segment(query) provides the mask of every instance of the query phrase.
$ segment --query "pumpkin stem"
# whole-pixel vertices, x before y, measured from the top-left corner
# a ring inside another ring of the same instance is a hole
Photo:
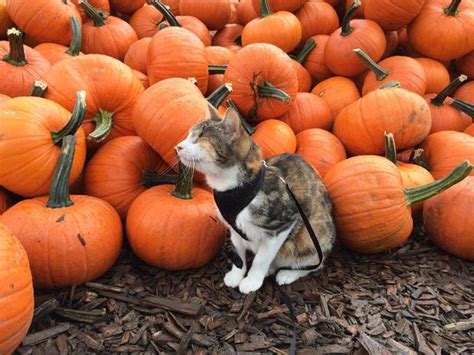
[[[273,13],[269,5],[268,0],[260,0],[260,7],[261,13],[260,18],[263,18],[272,15]]]
[[[392,133],[389,133],[385,132],[384,134],[385,148],[385,157],[393,163],[393,164],[398,165],[397,162],[396,149],[394,137]]]
[[[100,27],[106,25],[107,15],[105,12],[99,10],[93,6],[86,0],[78,0],[78,4],[85,12],[88,17],[92,19],[93,22],[95,27]]]
[[[178,180],[178,175],[174,174],[160,174],[156,172],[150,171],[145,171],[143,175],[142,185],[147,189],[158,185],[165,184],[176,184]]]
[[[254,134],[256,130],[256,128],[251,126],[248,122],[244,119],[239,110],[232,99],[228,99],[230,100],[227,100],[226,104],[228,108],[233,108],[237,113],[239,117],[240,121],[241,124],[248,135],[250,136]]]
[[[219,107],[222,103],[232,92],[232,84],[230,83],[225,83],[220,86],[206,98],[209,103],[216,108],[220,108]]]
[[[401,87],[399,82],[397,81],[390,81],[380,86],[378,89],[395,88],[399,88]]]
[[[89,134],[89,137],[94,139],[96,142],[100,142],[104,140],[110,133],[112,129],[113,123],[113,113],[100,109],[97,114],[93,120],[95,122],[96,126],[95,130]]]
[[[377,80],[380,81],[384,80],[389,74],[389,72],[380,66],[368,55],[362,50],[359,48],[357,48],[353,50],[359,57],[369,69],[371,71],[375,74]]]
[[[456,16],[458,11],[458,8],[461,2],[461,0],[453,0],[450,5],[446,8],[444,10],[445,14],[449,16]]]
[[[313,38],[309,38],[305,43],[303,47],[299,53],[296,56],[295,60],[301,64],[303,65],[305,62],[308,56],[316,47],[317,43]]]
[[[147,4],[153,5],[163,16],[169,24],[169,26],[180,27],[182,26],[170,9],[170,7],[166,5],[164,5],[161,1],[157,0],[149,0]],[[161,26],[160,29],[162,29]]]
[[[62,143],[61,154],[60,156],[54,172],[50,188],[49,197],[46,203],[46,207],[51,208],[62,208],[74,205],[74,202],[70,199],[69,184],[69,180],[76,144],[76,137],[73,135],[68,135],[63,138]]]
[[[432,169],[431,168],[424,155],[424,149],[422,148],[417,148],[419,149],[414,149],[410,158],[409,162],[420,166],[425,168],[425,169],[429,171]]]
[[[472,104],[457,98],[455,98],[449,105],[462,112],[472,117],[474,117],[474,105]]]
[[[258,93],[260,97],[269,98],[273,98],[283,102],[284,103],[288,104],[291,102],[291,98],[287,93],[282,90],[277,88],[274,86],[268,81],[264,81],[263,85],[262,83],[257,85]]]
[[[452,170],[450,174],[443,178],[429,184],[419,187],[409,189],[405,189],[405,196],[407,204],[411,205],[418,202],[423,201],[433,196],[438,194],[459,182],[469,175],[473,168],[473,166],[467,159],[465,161]]]
[[[208,73],[209,75],[220,74],[224,74],[227,68],[227,64],[223,64],[225,65],[208,65]]]
[[[176,185],[175,189],[172,193],[172,195],[178,198],[183,199],[193,199],[192,192],[192,186],[193,170],[180,162],[179,165],[179,171]]]
[[[18,66],[23,66],[29,63],[26,59],[23,44],[23,35],[21,31],[15,28],[10,28],[7,32],[8,39],[9,43],[10,52],[3,57],[3,61],[5,61],[13,65]]]
[[[70,55],[71,56],[78,56],[80,52],[82,41],[82,35],[81,26],[77,18],[73,16],[71,17],[70,18],[70,22],[72,34],[72,39],[69,47],[66,53]]]
[[[70,135],[74,135],[82,124],[84,118],[86,113],[86,101],[85,103],[86,91],[77,91],[76,94],[76,100],[71,117],[66,125],[60,130],[51,132],[53,142],[57,145],[61,143],[65,136]]]
[[[431,101],[432,104],[438,106],[442,106],[446,98],[452,94],[461,84],[467,80],[467,76],[462,74],[449,83],[445,88],[436,95]]]
[[[35,80],[31,91],[29,96],[38,97],[44,97],[46,91],[48,86],[45,82],[39,80]]]
[[[359,0],[354,0],[354,1],[350,8],[348,9],[343,18],[341,26],[341,35],[343,36],[347,36],[351,34],[353,30],[350,26],[350,22],[352,18],[355,14],[358,9],[361,5],[361,1]]]

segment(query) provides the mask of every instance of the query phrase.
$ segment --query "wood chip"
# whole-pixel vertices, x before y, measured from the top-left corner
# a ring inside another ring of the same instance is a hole
[[[47,329],[34,333],[30,334],[26,336],[22,343],[23,346],[29,346],[41,343],[48,339],[56,336],[67,331],[71,328],[71,323],[63,323],[59,325],[48,329]]]

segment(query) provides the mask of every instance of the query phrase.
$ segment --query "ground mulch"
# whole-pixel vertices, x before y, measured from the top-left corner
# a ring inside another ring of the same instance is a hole
[[[223,285],[223,275],[230,267],[230,263],[223,252],[209,265],[200,269],[186,272],[167,272],[149,267],[137,260],[126,247],[115,266],[100,279],[82,286],[56,291],[37,291],[35,317],[29,333],[18,350],[18,354],[64,354],[119,353],[146,354],[167,353],[190,354],[286,354],[291,340],[291,320],[287,310],[268,280],[259,292],[245,296]],[[418,226],[406,245],[391,252],[370,256],[352,253],[338,245],[321,273],[309,276],[284,288],[292,299],[297,317],[298,354],[474,354],[474,263],[466,262],[441,252],[424,237],[422,228]]]

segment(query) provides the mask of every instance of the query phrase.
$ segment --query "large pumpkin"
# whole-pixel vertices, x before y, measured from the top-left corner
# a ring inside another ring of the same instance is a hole
[[[383,30],[388,31],[397,30],[409,24],[420,12],[426,0],[363,0],[365,3],[364,10],[365,18],[375,21],[381,26]]]
[[[4,224],[0,223],[0,354],[11,354],[21,342],[27,333],[32,320],[34,308],[34,294],[31,273],[27,254],[20,242]]]
[[[119,215],[107,202],[93,197],[81,195],[69,195],[68,180],[74,154],[76,137],[67,135],[63,140],[60,158],[55,171],[49,195],[19,202],[1,216],[0,221],[13,231],[25,248],[29,258],[35,287],[48,288],[56,288],[77,285],[96,279],[110,268],[118,257],[122,242],[122,227]]]

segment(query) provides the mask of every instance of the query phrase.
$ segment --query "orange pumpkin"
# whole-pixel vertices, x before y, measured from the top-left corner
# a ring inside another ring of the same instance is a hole
[[[224,65],[228,63],[233,56],[233,52],[229,49],[224,47],[214,46],[205,47],[205,51],[209,66],[210,65]],[[208,88],[206,94],[208,95],[215,91],[218,87],[224,84],[224,74],[215,74],[213,75],[209,75]]]
[[[163,18],[163,15],[153,6],[145,4],[145,5],[133,13],[129,20],[129,23],[136,33],[139,39],[147,37],[152,37],[155,33],[159,31],[159,25]]]
[[[300,44],[304,44],[311,37],[318,35],[329,35],[335,31],[339,26],[339,21],[338,16],[334,8],[326,2],[317,2],[309,1],[304,3],[295,14],[302,26],[302,36]]]
[[[143,6],[146,1],[147,0],[132,0],[134,1],[126,0],[109,0],[110,2],[111,7],[116,11],[122,14],[131,14],[136,11]]]
[[[325,130],[317,128],[313,128],[302,131],[296,135],[297,143],[297,149],[296,153],[301,155],[314,167],[321,177],[324,177],[332,166],[341,161],[346,159],[346,153],[342,144],[336,136]]]
[[[333,76],[326,64],[324,55],[326,46],[329,36],[325,35],[315,35],[308,40],[298,55],[297,54],[296,60],[301,63],[308,72],[313,80],[317,81],[321,81]]]
[[[438,93],[445,87],[449,84],[450,80],[449,72],[445,66],[441,63],[433,59],[420,57],[422,58],[414,58],[423,68],[425,74],[426,82],[426,93]]]
[[[255,131],[252,135],[252,138],[260,148],[263,158],[265,159],[274,155],[286,153],[293,153],[296,151],[297,143],[295,134],[289,125],[280,120],[272,119],[268,119],[257,124]]]
[[[312,79],[310,74],[298,60],[292,60],[292,63],[295,70],[298,82],[298,92],[308,92],[311,90],[312,84]]]
[[[474,101],[474,80],[473,80],[466,83],[456,90],[453,97],[458,98],[464,100],[464,101],[473,103]]]
[[[68,135],[63,140],[60,158],[52,181],[49,195],[28,200],[23,200],[12,207],[0,217],[0,222],[5,224],[14,233],[24,246],[29,258],[35,287],[48,288],[56,288],[77,285],[93,280],[100,276],[112,266],[119,254],[122,242],[122,227],[120,218],[115,210],[108,203],[94,197],[79,195],[69,195],[68,179],[75,150],[76,137]]]
[[[179,0],[179,11],[180,15],[192,16],[199,19],[211,30],[218,30],[222,28],[227,24],[231,14],[231,4],[229,0],[209,0],[205,1],[185,0]]]
[[[399,44],[399,39],[398,32],[396,31],[385,31],[386,45],[386,47],[383,56],[382,54],[382,59],[384,59],[393,55],[397,48]]]
[[[85,114],[84,93],[78,93],[76,105],[72,115],[60,105],[47,99],[35,97],[20,97],[8,100],[0,106],[0,134],[3,138],[0,142],[0,185],[17,194],[28,197],[39,196],[47,193],[60,151],[58,145],[66,134],[76,134],[78,142],[71,173],[71,183],[75,182],[81,173],[84,165],[86,152],[84,131],[80,127]]]
[[[217,220],[217,212],[212,193],[198,187],[192,187],[192,172],[187,168],[181,166],[177,185],[167,185],[157,186],[147,190],[138,196],[130,207],[127,218],[126,225],[127,238],[134,253],[145,262],[153,266],[169,270],[180,270],[196,268],[204,265],[211,261],[218,253],[223,243],[225,235],[225,227]],[[155,218],[158,211],[160,218]]]
[[[426,0],[403,0],[402,2],[395,0],[364,0],[365,4],[364,11],[365,18],[376,22],[386,31],[390,31],[397,30],[409,24],[420,12]]]
[[[424,207],[424,222],[425,230],[430,239],[440,248],[453,255],[466,260],[474,261],[474,223],[472,217],[474,213],[474,177],[471,176],[444,192],[426,201]]]
[[[149,84],[147,75],[146,75],[141,72],[134,69],[132,70],[135,76],[140,80],[142,84],[145,89],[149,87]]]
[[[282,11],[293,12],[302,6],[308,0],[268,0],[268,4],[273,10],[274,11]],[[260,17],[261,13],[261,1],[259,0],[251,0],[253,8],[257,13]]]
[[[259,15],[257,13],[252,4],[252,0],[241,0],[237,8],[237,20],[238,24],[244,26],[248,23],[254,19],[258,18]]]
[[[149,36],[144,38],[140,39],[133,43],[128,49],[125,55],[124,59],[124,63],[133,69],[137,70],[146,75],[147,73],[147,54],[151,39]]]
[[[470,80],[474,79],[474,50],[462,57],[457,59],[455,63],[457,71],[460,74],[465,74]]]
[[[212,46],[218,46],[225,47],[229,49],[234,53],[238,52],[241,48],[241,36],[243,28],[240,24],[228,24],[216,33],[212,39]]]
[[[10,27],[14,26],[8,14],[6,4],[7,0],[0,0],[0,38],[3,38]]]
[[[110,5],[109,0],[88,0],[90,4],[99,10],[105,12],[106,14],[110,14]],[[81,16],[83,22],[87,21],[89,19],[88,18],[85,12],[78,4],[78,0],[71,0],[76,6],[77,9]]]
[[[32,283],[32,279],[28,257],[23,247],[20,242],[5,225],[0,223],[0,333],[0,354],[11,354],[20,344],[26,335],[30,326],[33,317],[34,305],[34,292]]]

